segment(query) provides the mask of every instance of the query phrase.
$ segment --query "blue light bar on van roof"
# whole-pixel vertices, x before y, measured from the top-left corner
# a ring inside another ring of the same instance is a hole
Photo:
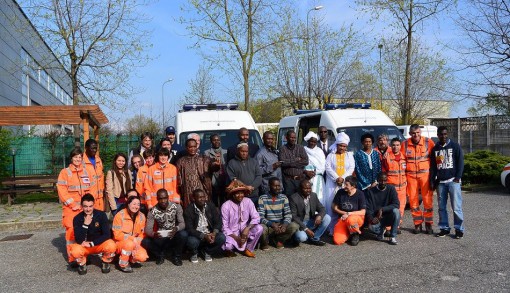
[[[325,107],[327,110],[342,109],[352,108],[357,109],[370,109],[371,105],[371,103],[337,103],[333,104],[326,104]]]
[[[224,103],[220,104],[187,104],[183,105],[183,111],[191,111],[210,110],[237,110],[238,108],[238,104],[236,103]]]
[[[297,115],[302,114],[314,113],[315,112],[321,111],[321,109],[297,109],[295,111],[294,109],[294,113]]]

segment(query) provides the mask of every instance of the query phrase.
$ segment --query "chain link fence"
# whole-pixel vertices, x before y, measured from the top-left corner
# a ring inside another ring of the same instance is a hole
[[[431,124],[437,126],[447,126],[449,137],[458,142],[465,153],[470,153],[479,150],[489,150],[497,152],[510,157],[510,116],[498,115],[489,115],[480,117],[452,118],[447,119],[439,118],[431,118]]]

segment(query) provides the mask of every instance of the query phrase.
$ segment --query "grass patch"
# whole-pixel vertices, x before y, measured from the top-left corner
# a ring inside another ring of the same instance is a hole
[[[462,190],[467,191],[475,192],[479,191],[483,191],[496,190],[503,191],[506,189],[500,184],[492,183],[480,184],[472,183],[462,184]]]
[[[35,193],[22,194],[18,194],[15,199],[14,204],[34,203],[35,202],[58,202],[58,196],[56,192],[33,192]],[[7,201],[7,196],[4,196],[5,200],[2,200],[2,204],[3,203]]]

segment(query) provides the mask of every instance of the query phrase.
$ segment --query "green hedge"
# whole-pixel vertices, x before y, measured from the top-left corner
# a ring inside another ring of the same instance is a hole
[[[491,151],[483,150],[467,154],[464,157],[465,166],[462,180],[466,183],[476,184],[497,183],[500,181],[500,175],[504,166],[510,162],[510,157]]]

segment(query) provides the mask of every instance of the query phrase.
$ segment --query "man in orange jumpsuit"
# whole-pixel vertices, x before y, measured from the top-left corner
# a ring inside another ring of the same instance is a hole
[[[399,209],[401,218],[398,232],[400,232],[401,225],[407,198],[406,199],[407,191],[406,164],[405,156],[401,152],[401,143],[398,137],[396,137],[391,140],[391,151],[385,153],[383,157],[383,170],[387,170],[387,177],[388,181],[387,184],[394,186],[397,192],[399,203]]]
[[[151,200],[151,195],[147,188],[145,184],[145,180],[147,176],[148,172],[150,166],[154,165],[155,161],[154,151],[151,149],[147,149],[143,154],[143,158],[145,162],[143,166],[140,167],[137,173],[136,177],[136,181],[135,188],[141,197],[141,202],[142,206],[145,206],[145,213],[143,208],[140,210],[146,214],[148,210],[147,206],[147,202]]]
[[[414,124],[410,126],[410,133],[411,137],[404,142],[401,147],[401,152],[405,155],[406,162],[407,192],[409,196],[409,201],[412,215],[415,227],[413,232],[418,235],[422,230],[422,223],[425,222],[426,230],[426,234],[433,234],[432,223],[433,225],[433,191],[430,187],[430,158],[434,144],[431,138],[421,137],[421,132],[419,124]],[[424,210],[420,210],[419,195],[420,191],[422,196]]]
[[[76,244],[71,244],[71,256],[76,259],[79,266],[77,272],[81,275],[87,274],[87,268],[86,264],[88,255],[93,254],[102,254],[102,273],[110,273],[110,264],[115,256],[116,246],[115,242],[111,239],[110,227],[108,219],[105,213],[94,208],[94,196],[88,193],[83,196],[81,200],[81,204],[83,211],[73,218],[73,226]]]
[[[149,210],[157,204],[157,191],[162,188],[168,192],[169,198],[170,201],[178,204],[180,203],[180,196],[177,190],[177,168],[168,162],[170,154],[169,150],[165,148],[161,148],[158,152],[157,158],[158,162],[149,168],[147,175],[145,179],[144,186],[151,196],[147,203]]]
[[[105,211],[104,194],[104,188],[105,180],[104,182],[103,164],[100,157],[98,153],[98,144],[96,140],[92,139],[88,139],[85,143],[85,154],[83,160],[83,164],[87,171],[89,175],[91,180],[90,185],[90,193],[94,196],[95,200],[94,207],[96,210]]]
[[[82,161],[83,151],[78,147],[71,151],[70,158],[71,162],[69,167],[62,169],[58,177],[57,188],[59,198],[63,205],[63,210],[62,223],[66,230],[65,237],[69,263],[70,262],[72,266],[75,259],[70,252],[70,245],[75,243],[74,239],[73,222],[74,217],[81,212],[81,198],[84,194],[89,193],[90,185],[90,178],[85,168],[83,168]]]

